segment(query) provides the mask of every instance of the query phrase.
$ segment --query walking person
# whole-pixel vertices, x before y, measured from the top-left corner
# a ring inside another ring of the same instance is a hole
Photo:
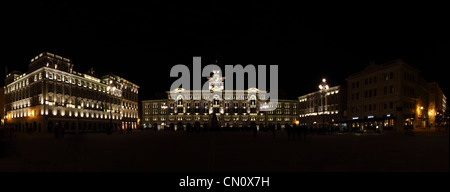
[[[298,140],[301,140],[302,134],[302,132],[303,126],[298,126],[297,129]]]
[[[58,138],[59,134],[58,136],[59,132],[59,125],[60,124],[56,123],[56,127],[54,129],[55,138]]]
[[[296,124],[293,124],[291,129],[292,131],[292,140],[295,140],[296,138],[296,137],[297,132],[296,134],[297,126]]]
[[[57,129],[57,137],[61,137],[62,135],[62,128],[59,126]]]
[[[309,128],[306,126],[304,126],[303,129],[304,140],[306,140],[307,133]]]
[[[288,125],[290,124],[285,124],[285,128],[287,132],[288,136],[288,138],[289,142],[291,139],[291,133],[292,131],[290,126]]]
[[[257,136],[257,129],[256,124],[252,123],[251,127],[253,131],[253,137],[256,138]]]

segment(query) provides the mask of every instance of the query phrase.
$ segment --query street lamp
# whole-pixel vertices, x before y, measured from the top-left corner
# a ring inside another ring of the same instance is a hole
[[[111,98],[114,93],[115,90],[115,86],[113,89],[114,91],[110,94],[112,95],[108,95],[107,97],[109,104],[109,114],[110,112],[109,119],[109,127],[106,131],[108,135],[112,134],[112,132],[111,132],[113,128],[111,127],[113,126],[112,123],[112,102]],[[105,109],[107,113],[108,112],[106,108],[106,98],[103,103],[105,107],[104,106],[104,111]],[[111,89],[111,87],[109,86],[107,86],[107,91],[109,92]],[[111,81],[110,82],[111,84]]]
[[[321,83],[319,84],[319,88],[322,94],[323,99],[322,108],[322,114],[323,118],[322,129],[325,130],[325,101],[326,92],[329,88],[328,83],[327,85],[326,80],[327,79],[323,78]]]
[[[160,107],[164,110],[164,114],[168,114],[167,113],[167,110],[166,112],[167,106],[165,104],[162,106]],[[163,130],[165,130],[166,124],[166,120],[167,116],[165,115],[164,116],[163,124],[164,124]]]

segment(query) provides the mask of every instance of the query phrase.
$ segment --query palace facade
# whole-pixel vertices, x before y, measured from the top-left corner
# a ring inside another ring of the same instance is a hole
[[[436,125],[435,118],[438,114],[446,110],[447,104],[446,97],[437,83],[428,83],[422,76],[419,70],[402,60],[395,60],[381,64],[372,63],[362,71],[351,75],[347,78],[348,96],[347,102],[348,108],[348,118],[349,126],[354,130],[360,130],[364,131],[373,130],[388,130],[396,132],[402,132],[408,129],[425,128]]]
[[[169,128],[172,129],[185,129],[188,124],[193,125],[197,122],[203,127],[207,126],[212,118],[216,118],[222,127],[228,127],[232,128],[247,127],[251,124],[254,123],[258,129],[265,129],[272,125],[280,129],[284,128],[286,124],[292,125],[298,121],[298,100],[279,100],[275,111],[264,111],[260,109],[268,103],[264,100],[266,92],[255,88],[251,88],[247,90],[223,90],[223,84],[224,77],[220,77],[219,74],[213,74],[209,79],[209,86],[210,90],[218,89],[222,90],[219,94],[202,94],[202,90],[186,90],[181,88],[173,90],[167,92],[167,98],[158,100],[146,100],[142,101],[142,125],[146,128],[154,128],[160,130]]]
[[[347,104],[346,91],[345,86],[333,86],[328,89],[314,92],[298,97],[299,101],[299,116],[300,124],[315,128],[319,128],[323,126],[327,127],[331,127],[340,128],[342,132],[347,129],[346,118],[347,113],[346,108]]]
[[[31,60],[29,66],[29,70],[25,73],[14,71],[6,76],[5,97],[5,126],[19,131],[36,132],[51,132],[58,128],[62,128],[67,132],[93,132],[109,130],[116,130],[133,128],[137,128],[138,110],[138,92],[139,86],[118,76],[112,75],[106,75],[99,78],[95,75],[92,69],[87,73],[81,73],[73,70],[73,64],[71,60],[48,52],[43,52]]]

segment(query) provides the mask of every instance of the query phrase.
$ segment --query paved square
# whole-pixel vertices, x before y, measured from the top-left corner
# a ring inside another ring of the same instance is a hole
[[[289,141],[286,132],[277,132],[275,139],[270,132],[259,132],[256,138],[252,132],[226,132],[193,134],[184,132],[161,132],[146,131],[129,134],[114,134],[68,135],[64,138],[54,138],[50,135],[35,137],[20,134],[16,139],[3,138],[1,148],[0,171],[144,171],[148,172],[157,171],[192,171],[196,172],[225,171],[237,171],[241,172],[254,171],[274,172],[335,171],[449,171],[449,140],[448,133],[417,133],[413,136],[400,135],[324,135],[308,134],[305,139]]]

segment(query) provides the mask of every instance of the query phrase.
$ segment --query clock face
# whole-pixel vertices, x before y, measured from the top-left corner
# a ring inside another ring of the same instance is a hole
[[[217,77],[214,77],[214,81],[219,81],[219,77],[215,76]]]

